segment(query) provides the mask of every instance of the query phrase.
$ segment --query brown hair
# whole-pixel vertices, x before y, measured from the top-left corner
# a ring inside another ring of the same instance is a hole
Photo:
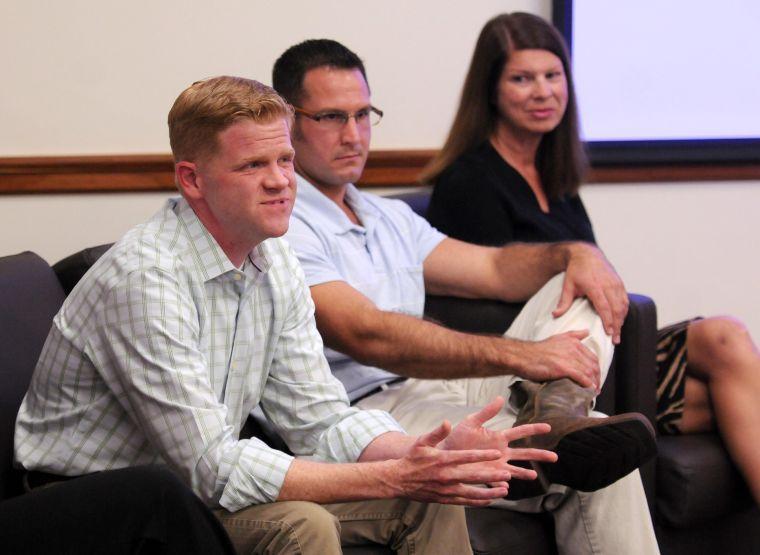
[[[214,154],[218,147],[218,134],[238,120],[246,118],[262,123],[269,122],[276,118],[285,118],[290,126],[293,116],[293,108],[278,95],[274,89],[254,80],[228,76],[220,76],[194,83],[182,92],[175,101],[168,115],[170,143],[175,162],[183,160],[194,160]]]
[[[577,192],[586,167],[586,158],[579,135],[578,115],[567,47],[560,33],[551,25],[540,17],[531,14],[517,12],[497,16],[486,23],[479,36],[464,84],[458,110],[444,146],[423,171],[421,181],[432,182],[462,154],[487,140],[493,133],[498,117],[497,108],[494,101],[499,79],[512,51],[527,49],[547,50],[557,56],[562,62],[568,85],[568,105],[559,126],[542,137],[535,163],[548,197],[555,198]]]

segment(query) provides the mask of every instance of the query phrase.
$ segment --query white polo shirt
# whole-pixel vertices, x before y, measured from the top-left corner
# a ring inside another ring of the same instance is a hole
[[[423,262],[433,249],[446,237],[418,215],[404,202],[359,191],[349,183],[345,199],[363,225],[355,225],[336,204],[303,178],[298,176],[298,195],[286,238],[294,249],[305,273],[307,286],[311,286],[332,281],[344,281],[374,302],[379,309],[398,312],[421,317],[424,309],[425,293],[423,277]],[[382,384],[397,379],[397,375],[378,368],[362,365],[344,354],[325,347],[325,354],[333,373],[344,385],[352,402]]]

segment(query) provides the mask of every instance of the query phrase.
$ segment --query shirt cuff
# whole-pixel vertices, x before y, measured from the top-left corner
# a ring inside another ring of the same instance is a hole
[[[314,454],[314,459],[332,462],[355,462],[367,446],[376,438],[385,433],[393,431],[405,433],[400,424],[387,412],[379,410],[362,410],[355,408],[350,408],[350,413],[327,431]]]
[[[261,442],[253,440],[247,443],[234,465],[222,493],[219,504],[229,511],[234,512],[252,505],[274,502],[277,498],[284,482],[285,477],[294,458],[290,455],[270,448]]]

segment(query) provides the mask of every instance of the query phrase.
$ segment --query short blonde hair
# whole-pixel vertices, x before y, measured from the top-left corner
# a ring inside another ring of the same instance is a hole
[[[194,83],[182,92],[173,104],[168,116],[169,136],[174,162],[185,160],[192,161],[215,154],[218,148],[218,134],[240,119],[249,119],[261,123],[267,123],[277,118],[285,119],[292,126],[293,109],[274,89],[254,80],[230,76],[220,76]]]

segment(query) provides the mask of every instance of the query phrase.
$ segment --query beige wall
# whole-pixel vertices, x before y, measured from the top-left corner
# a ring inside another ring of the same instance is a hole
[[[696,184],[668,184],[590,185],[583,188],[582,195],[593,222],[600,245],[623,277],[630,291],[648,294],[657,302],[659,322],[663,324],[698,315],[732,314],[743,319],[750,327],[755,338],[760,339],[760,258],[757,254],[760,224],[757,213],[760,208],[760,182],[707,182]]]
[[[550,17],[549,0],[478,0],[464,4],[458,0],[279,0],[221,0],[213,2],[195,0],[127,1],[69,0],[62,2],[35,0],[5,0],[0,3],[0,58],[3,71],[0,92],[0,156],[20,155],[167,152],[166,113],[179,92],[195,80],[219,74],[243,75],[270,84],[272,63],[288,46],[309,38],[332,37],[350,46],[366,61],[374,101],[387,115],[374,137],[374,148],[437,147],[447,128],[464,71],[480,28],[489,17],[506,10],[526,10]]]
[[[372,140],[374,148],[429,148],[439,146],[448,127],[477,32],[485,20],[498,12],[522,9],[549,17],[549,0],[478,0],[464,4],[459,0],[318,1],[282,1],[274,4],[260,0],[207,2],[170,0],[125,2],[12,0],[0,3],[0,67],[4,68],[0,93],[0,156],[167,152],[165,113],[180,90],[195,79],[222,73],[241,74],[268,82],[272,62],[281,51],[298,40],[323,36],[342,40],[365,58],[373,91],[373,101],[388,113]],[[631,289],[649,294],[657,300],[661,324],[695,314],[734,313],[747,321],[756,337],[760,338],[760,258],[751,246],[760,236],[760,224],[752,215],[760,206],[760,182],[598,185],[584,187],[583,194],[601,243]],[[83,247],[115,240],[132,225],[150,216],[168,194],[136,194],[0,196],[0,255],[31,249],[52,262]]]

